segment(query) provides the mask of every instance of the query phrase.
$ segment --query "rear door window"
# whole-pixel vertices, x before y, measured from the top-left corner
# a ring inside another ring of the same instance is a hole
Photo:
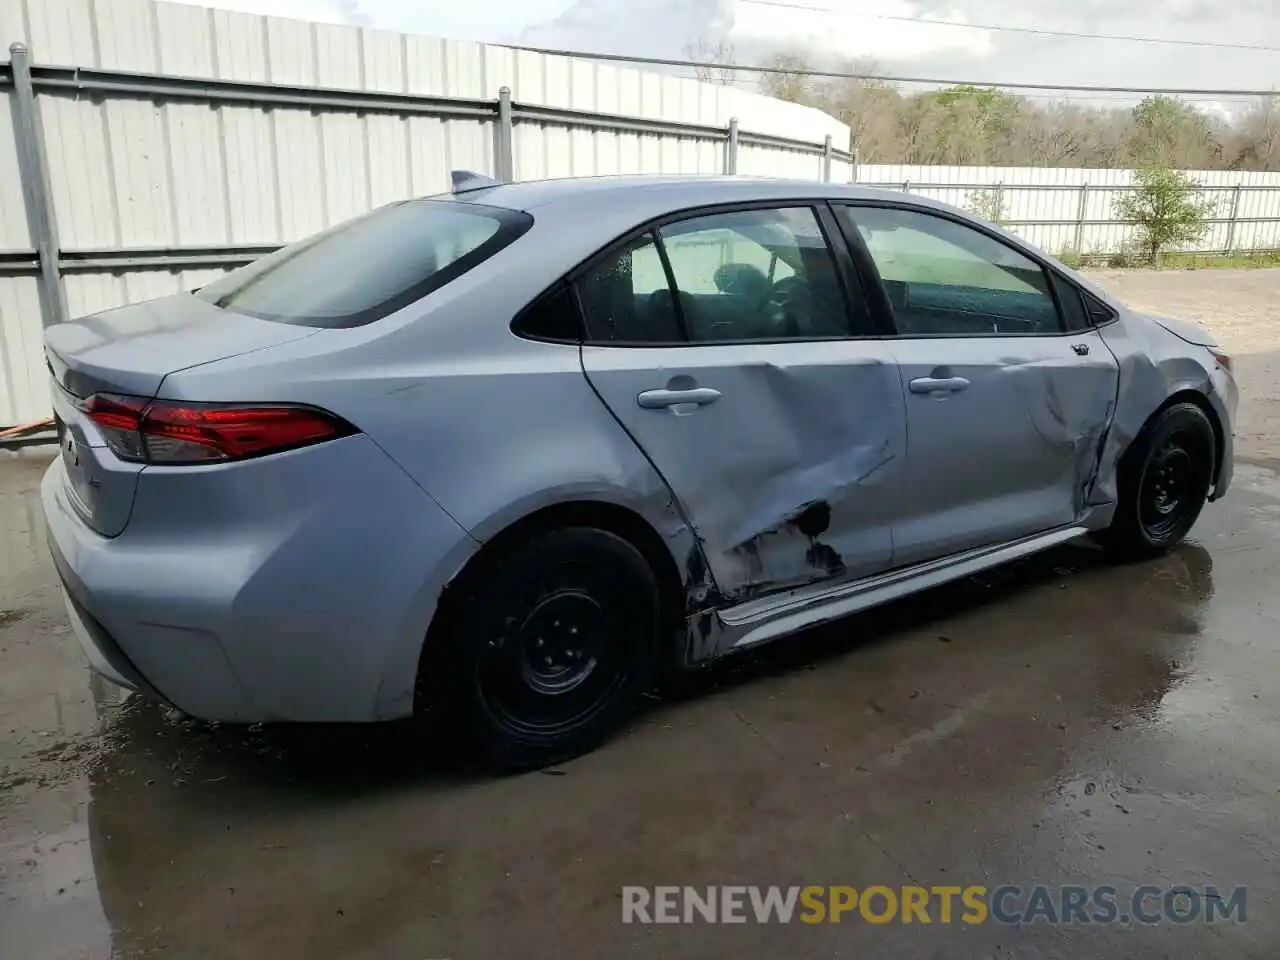
[[[715,213],[683,220],[663,227],[659,231],[678,291],[679,302],[692,342],[810,340],[851,336],[849,313],[834,260],[814,210],[808,206]]]
[[[613,251],[587,269],[575,284],[586,320],[589,338],[594,342],[601,343],[656,345],[682,343],[684,339],[660,253],[652,233],[645,233]]]
[[[525,212],[431,198],[394,203],[284,247],[201,288],[196,295],[223,309],[263,319],[310,327],[343,328],[363,325],[400,309],[470,270],[526,232],[534,220]]]

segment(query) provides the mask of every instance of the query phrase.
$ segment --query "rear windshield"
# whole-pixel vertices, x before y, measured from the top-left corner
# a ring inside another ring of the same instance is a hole
[[[201,288],[195,295],[221,308],[267,320],[312,327],[341,328],[358,326],[383,317],[455,279],[522,235],[534,222],[528,214],[507,209],[441,200],[422,199],[393,203],[276,251]]]

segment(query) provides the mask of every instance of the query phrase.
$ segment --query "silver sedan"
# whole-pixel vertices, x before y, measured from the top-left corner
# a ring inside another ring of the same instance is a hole
[[[918,198],[850,186],[743,179],[611,178],[506,184],[458,173],[452,194],[395,203],[268,255],[195,291],[55,325],[45,337],[62,450],[43,481],[43,501],[70,619],[94,667],[110,679],[200,718],[228,721],[378,721],[431,712],[493,762],[518,768],[544,764],[588,749],[619,724],[661,667],[698,664],[1090,534],[1120,557],[1149,556],[1176,545],[1232,478],[1232,360],[1199,328],[1137,313],[1029,244],[958,210]]]

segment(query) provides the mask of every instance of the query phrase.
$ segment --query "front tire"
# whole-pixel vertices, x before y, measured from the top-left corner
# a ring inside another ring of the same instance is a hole
[[[1118,471],[1118,504],[1111,525],[1096,537],[1111,553],[1125,559],[1137,559],[1161,555],[1183,540],[1196,521],[1208,497],[1214,473],[1216,442],[1214,429],[1205,413],[1193,403],[1183,402],[1162,410],[1150,421],[1121,460]]]
[[[448,701],[475,748],[491,765],[518,770],[545,766],[587,752],[621,724],[653,677],[660,620],[658,581],[644,557],[631,543],[611,532],[591,527],[574,527],[541,532],[515,545],[484,568],[459,600],[453,629],[433,640],[446,647],[437,663],[445,667],[438,684],[422,678]]]

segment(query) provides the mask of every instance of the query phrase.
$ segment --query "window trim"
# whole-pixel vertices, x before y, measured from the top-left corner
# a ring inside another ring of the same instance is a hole
[[[1092,330],[1095,326],[1090,315],[1084,298],[1085,293],[1078,285],[1073,283],[1060,271],[1049,269],[1048,274],[1051,288],[1058,299],[1059,307],[1064,325],[1068,322],[1067,312],[1060,295],[1063,291],[1058,288],[1062,287],[1074,292],[1080,303],[1080,310],[1085,320],[1084,326],[1067,332],[1082,333]]]
[[[1080,293],[1082,300],[1085,304],[1086,312],[1090,317],[1090,329],[1099,329],[1110,325],[1120,320],[1120,314],[1117,310],[1104,300],[1078,284],[1072,283]],[[1097,323],[1093,320],[1092,313],[1088,308],[1090,302],[1095,302],[1105,310],[1108,315],[1107,319]],[[1069,283],[1071,278],[1065,278]]]
[[[672,303],[672,307],[683,343],[691,344],[688,321],[685,314],[683,302],[660,228],[655,227],[649,232],[655,245],[667,284]]]
[[[885,287],[868,249],[856,229],[849,229],[836,208],[847,204],[841,199],[828,199],[826,205],[832,220],[835,224],[853,271],[853,276],[862,291],[873,329],[877,333],[861,338],[881,340],[897,338],[898,334],[890,300]]]
[[[563,345],[577,345],[583,343],[586,333],[583,309],[575,287],[564,278],[560,278],[535,296],[526,304],[519,309],[509,324],[510,332],[519,338],[533,342]],[[569,339],[539,335],[522,328],[522,324],[529,314],[562,292],[566,293],[573,306],[574,312],[573,324],[577,331],[576,337]]]
[[[860,259],[864,261],[860,268],[871,271],[880,294],[876,299],[880,308],[884,310],[893,333],[884,335],[882,339],[946,339],[1014,337],[1060,337],[1079,336],[1084,330],[1068,331],[1065,316],[1050,274],[1057,273],[1061,278],[1070,282],[1052,263],[1015,243],[985,225],[944,209],[934,208],[910,202],[891,199],[836,198],[829,201],[833,207],[865,208],[899,210],[947,220],[986,236],[1035,263],[1045,275],[1047,290],[1057,316],[1060,329],[1052,332],[1016,333],[997,332],[989,333],[970,332],[952,333],[908,333],[898,330],[889,298],[881,276],[868,247],[856,227],[848,230],[836,211],[836,218],[852,253],[856,250],[861,256],[855,255],[855,263]],[[1073,283],[1083,294],[1088,293]]]
[[[552,285],[567,284],[578,306],[582,339],[578,341],[581,346],[600,346],[632,348],[668,348],[694,345],[687,338],[687,329],[682,308],[678,297],[673,296],[673,311],[683,339],[676,341],[640,341],[618,340],[600,341],[591,339],[590,321],[580,296],[579,280],[599,264],[616,255],[647,235],[658,255],[670,292],[674,286],[673,276],[657,228],[652,222],[641,228],[632,230],[568,271]]]
[[[878,325],[875,313],[868,302],[865,285],[854,262],[836,215],[829,202],[821,204],[817,211],[819,223],[836,262],[838,278],[846,304],[846,310],[850,339],[864,340],[878,338]],[[858,332],[859,325],[872,332]]]
[[[653,233],[666,271],[670,269],[660,231],[663,226],[713,215],[755,210],[806,208],[812,212],[826,242],[845,306],[846,335],[833,337],[746,339],[695,341],[688,339],[688,333],[673,274],[668,272],[669,290],[673,291],[678,319],[685,337],[683,341],[594,341],[590,339],[589,320],[583,312],[584,338],[581,342],[583,346],[607,348],[646,348],[661,349],[768,344],[820,343],[878,339],[874,337],[854,333],[850,291],[843,277],[837,239],[829,233],[823,221],[821,208],[830,202],[830,196],[811,197],[794,196],[788,197],[706,204],[670,211],[641,223],[614,239],[565,273],[561,279],[577,290],[577,284],[583,275],[645,233]]]

